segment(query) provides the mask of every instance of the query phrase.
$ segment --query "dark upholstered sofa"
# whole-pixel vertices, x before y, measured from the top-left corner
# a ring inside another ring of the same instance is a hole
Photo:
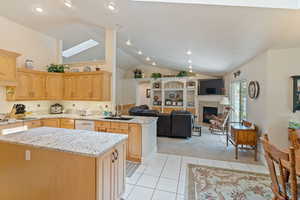
[[[142,106],[138,106],[132,107],[129,111],[129,115],[134,116],[147,116],[158,117],[157,126],[157,136],[166,137],[173,137],[186,138],[191,137],[192,133],[193,121],[193,116],[190,112],[186,111],[174,111],[173,110],[171,114],[161,113],[156,110],[150,110],[148,106],[146,105],[140,105]]]

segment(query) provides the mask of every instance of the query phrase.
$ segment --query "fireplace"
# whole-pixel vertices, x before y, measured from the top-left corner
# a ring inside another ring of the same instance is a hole
[[[212,107],[204,106],[203,109],[203,122],[206,123],[210,123],[210,119],[211,120],[213,116],[217,116],[218,112],[218,108],[216,107]]]

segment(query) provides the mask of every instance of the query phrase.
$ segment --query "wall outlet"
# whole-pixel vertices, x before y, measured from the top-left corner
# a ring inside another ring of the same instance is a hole
[[[30,161],[31,159],[31,151],[30,150],[26,150],[25,153],[25,159],[26,161]]]

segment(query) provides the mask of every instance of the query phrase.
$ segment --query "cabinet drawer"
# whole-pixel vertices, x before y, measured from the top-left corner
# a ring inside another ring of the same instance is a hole
[[[96,121],[95,125],[97,130],[97,128],[110,128],[111,127],[111,123],[109,122],[100,121]]]
[[[128,130],[128,126],[129,128],[128,123],[115,122],[111,122],[111,128],[115,129]]]
[[[60,119],[60,126],[61,128],[74,129],[75,127],[75,123],[73,119]]]
[[[35,121],[30,121],[24,122],[24,126],[27,126],[28,128],[28,129],[41,127],[42,125],[40,120],[33,120]]]
[[[128,134],[128,130],[124,129],[113,128],[109,128],[109,130],[108,128],[106,132],[112,133],[123,134]]]

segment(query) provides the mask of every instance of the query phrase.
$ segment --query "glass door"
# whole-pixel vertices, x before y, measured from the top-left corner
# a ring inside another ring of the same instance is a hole
[[[231,84],[231,105],[233,109],[231,117],[231,121],[234,122],[241,122],[242,120],[246,120],[247,116],[247,81],[245,80],[241,80],[237,81],[233,81]]]

